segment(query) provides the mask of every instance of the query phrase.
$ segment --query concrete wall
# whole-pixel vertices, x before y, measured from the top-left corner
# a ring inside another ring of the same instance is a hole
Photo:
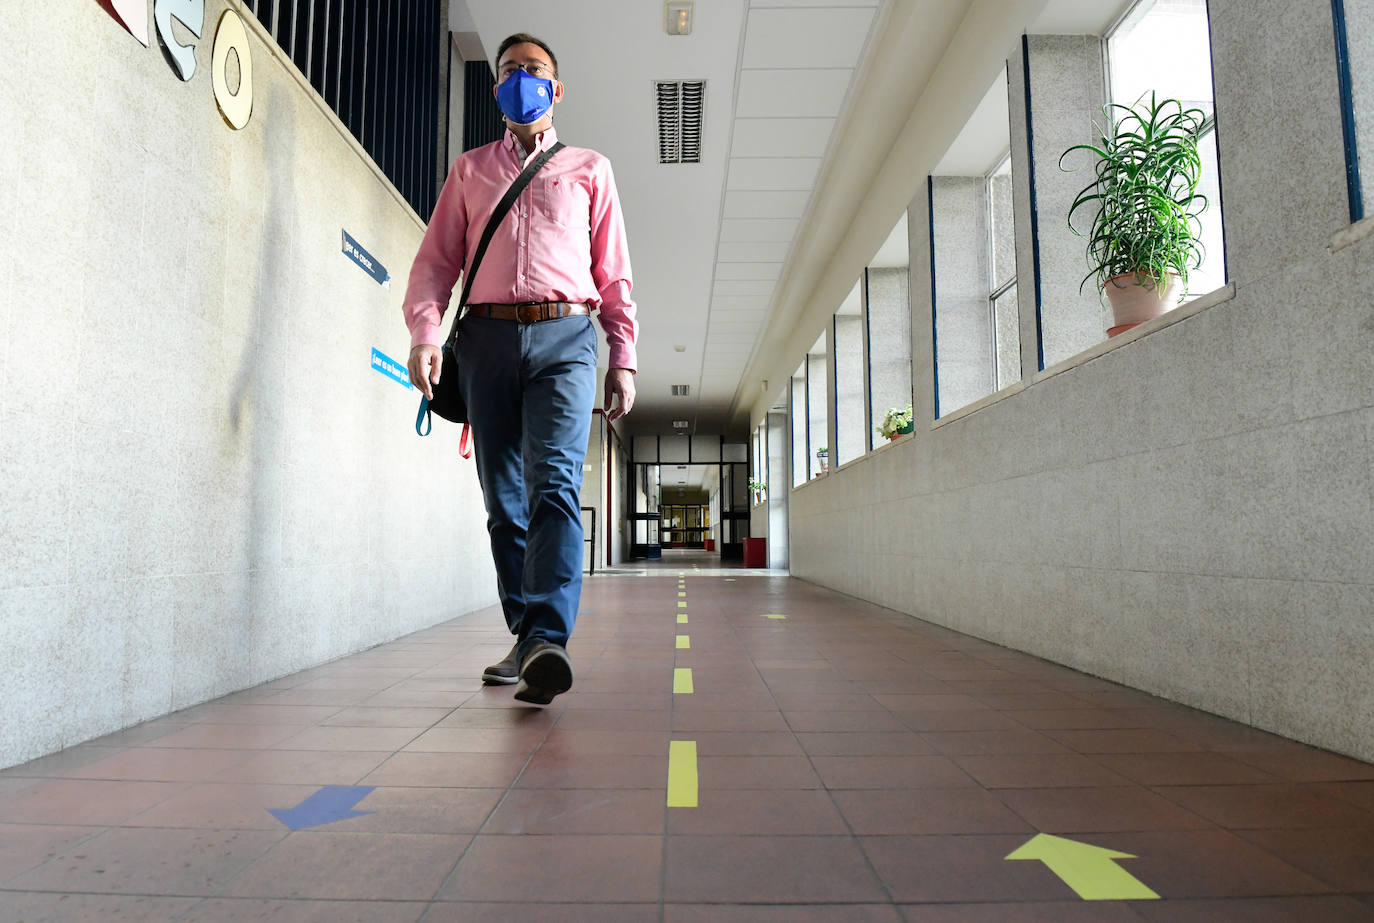
[[[932,426],[928,400],[918,400],[915,435],[790,494],[792,572],[808,580],[1198,707],[1365,759],[1374,759],[1374,684],[1369,683],[1374,624],[1374,391],[1369,345],[1374,326],[1374,240],[1367,236],[1333,252],[1327,244],[1348,225],[1330,4],[1324,0],[1258,4],[1245,0],[1211,0],[1211,12],[1228,253],[1234,298],[1158,322],[1090,360],[1052,374],[1031,375],[995,402]],[[1045,277],[1045,301],[1076,298],[1077,279]],[[1040,187],[1040,230],[1060,221],[1065,205]],[[929,345],[916,338],[917,395],[928,394]],[[915,318],[928,312],[927,278],[916,273],[912,286]],[[1024,171],[1017,168],[1016,203],[1025,203]],[[913,266],[922,241],[913,223]]]
[[[369,367],[372,347],[404,363],[409,345],[399,306],[423,226],[296,75],[270,51],[247,13],[256,91],[252,120],[242,132],[229,129],[214,105],[210,72],[213,28],[226,3],[210,1],[193,81],[181,83],[156,46],[144,48],[94,2],[65,5],[60,15],[30,0],[0,6],[0,29],[11,51],[0,61],[0,121],[6,138],[0,164],[0,234],[6,242],[0,276],[0,480],[6,495],[0,514],[0,767],[373,645],[496,601],[474,468],[456,459],[456,428],[442,424],[423,442],[413,432],[417,395]],[[388,292],[341,254],[341,228],[355,236],[394,276]]]

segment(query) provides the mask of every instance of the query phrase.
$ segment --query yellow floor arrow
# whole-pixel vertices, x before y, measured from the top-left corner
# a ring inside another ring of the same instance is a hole
[[[1047,834],[1041,833],[1007,856],[1006,860],[1040,860],[1084,900],[1137,900],[1160,899],[1158,895],[1119,866],[1114,860],[1137,858],[1133,855]]]

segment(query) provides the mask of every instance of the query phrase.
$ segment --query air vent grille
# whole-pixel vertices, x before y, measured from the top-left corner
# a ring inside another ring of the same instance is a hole
[[[685,397],[690,395],[690,386],[686,384],[676,384],[671,386],[671,392],[673,397]]]
[[[656,81],[660,164],[700,163],[703,110],[704,106],[704,81]]]

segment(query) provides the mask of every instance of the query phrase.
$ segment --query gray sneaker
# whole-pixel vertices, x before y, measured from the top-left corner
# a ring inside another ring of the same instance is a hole
[[[554,697],[569,690],[573,679],[570,659],[563,647],[549,642],[542,641],[536,643],[522,661],[519,677],[520,684],[514,694],[515,700],[541,705],[548,705]]]
[[[518,642],[503,660],[486,668],[482,676],[483,683],[487,685],[508,685],[517,683],[519,679],[519,670],[516,658]]]

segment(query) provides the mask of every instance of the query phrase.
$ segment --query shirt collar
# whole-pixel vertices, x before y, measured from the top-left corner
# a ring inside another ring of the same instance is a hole
[[[506,128],[505,137],[506,145],[519,161],[526,162],[531,158],[552,146],[557,140],[556,129],[552,126],[536,136],[536,148],[527,155],[523,145],[510,129]]]

